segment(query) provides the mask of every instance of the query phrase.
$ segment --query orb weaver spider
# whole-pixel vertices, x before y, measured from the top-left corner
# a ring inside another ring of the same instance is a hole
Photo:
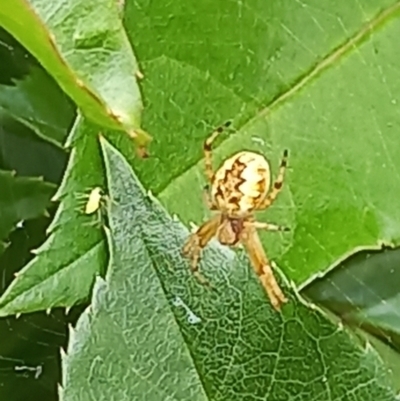
[[[215,235],[221,244],[231,246],[243,245],[249,256],[251,263],[267,294],[273,307],[278,311],[287,300],[274,276],[271,264],[264,251],[257,230],[261,229],[278,232],[290,230],[288,228],[269,223],[256,221],[253,216],[254,211],[266,209],[272,205],[282,188],[287,163],[288,151],[284,149],[278,175],[271,189],[271,171],[269,163],[263,155],[254,152],[244,151],[235,154],[223,162],[220,168],[214,172],[212,165],[212,144],[217,137],[231,122],[227,122],[215,130],[204,143],[205,172],[211,187],[205,186],[205,199],[209,209],[219,212],[199,227],[196,232],[190,235],[183,247],[182,251],[185,256],[191,259],[191,270],[202,284],[208,284],[207,280],[201,275],[198,268],[201,251]]]

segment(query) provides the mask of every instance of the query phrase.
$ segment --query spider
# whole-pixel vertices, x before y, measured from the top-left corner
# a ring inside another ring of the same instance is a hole
[[[288,228],[269,223],[256,221],[253,216],[254,211],[265,209],[271,206],[282,188],[287,163],[288,151],[284,149],[278,175],[271,189],[271,172],[269,163],[262,154],[246,151],[239,152],[227,159],[215,173],[212,166],[212,143],[231,123],[227,122],[215,130],[204,143],[205,170],[207,178],[211,185],[206,185],[204,192],[205,200],[210,210],[220,211],[199,227],[196,232],[190,235],[183,247],[183,255],[191,259],[191,270],[202,284],[208,284],[207,280],[201,275],[198,268],[201,251],[215,235],[221,244],[231,246],[243,245],[249,256],[251,263],[265,290],[273,307],[278,311],[287,300],[274,276],[271,264],[264,251],[257,230],[262,229],[270,231],[289,231]]]

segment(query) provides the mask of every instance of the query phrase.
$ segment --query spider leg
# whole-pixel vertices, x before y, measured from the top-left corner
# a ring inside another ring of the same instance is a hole
[[[205,278],[199,271],[199,263],[202,250],[215,235],[217,231],[220,224],[221,216],[219,215],[215,215],[209,220],[202,224],[197,230],[197,231],[189,236],[182,249],[182,254],[190,259],[191,263],[191,270],[200,283],[204,284],[209,285],[208,281]]]
[[[278,175],[273,185],[273,187],[271,191],[257,208],[258,209],[264,209],[268,207],[274,202],[282,188],[286,169],[287,168],[288,150],[285,149],[281,161]]]
[[[217,208],[212,201],[210,194],[210,190],[209,185],[206,185],[203,190],[203,198],[206,205],[210,210],[217,210]]]
[[[89,194],[81,193],[76,193],[75,196],[76,199],[80,200],[84,200],[89,198]]]
[[[263,229],[268,231],[281,232],[286,232],[291,231],[289,227],[272,224],[264,222],[254,221],[247,221],[243,223],[245,227],[253,227],[256,229]]]
[[[217,137],[218,136],[223,132],[225,128],[229,127],[231,123],[231,121],[227,121],[224,125],[219,126],[205,141],[203,146],[205,162],[205,169],[206,175],[209,181],[212,182],[214,175],[214,173],[212,165],[212,144]]]
[[[282,305],[287,302],[287,300],[275,278],[270,261],[268,259],[263,248],[257,232],[254,227],[249,227],[243,231],[241,239],[242,242],[249,255],[250,261],[264,288],[267,293],[271,303],[274,308],[279,311]]]

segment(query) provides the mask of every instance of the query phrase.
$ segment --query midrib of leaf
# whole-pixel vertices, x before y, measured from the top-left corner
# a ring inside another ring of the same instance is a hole
[[[212,398],[207,390],[207,386],[203,379],[201,370],[196,362],[196,357],[193,353],[190,346],[181,329],[180,323],[170,303],[167,303],[170,312],[177,327],[179,331],[180,338],[183,344],[186,349],[192,363],[192,367],[197,374],[206,399],[211,401]],[[150,257],[153,270],[157,277],[161,288],[164,295],[165,299],[168,299],[168,292],[165,287],[163,280],[152,257]],[[145,231],[143,228],[143,223],[139,224],[138,229],[142,238],[143,244],[146,251],[148,255],[151,255],[151,250],[149,246]],[[147,206],[151,208],[150,202]],[[156,201],[155,197],[152,202]]]
[[[249,120],[242,127],[238,128],[238,132],[245,129],[249,126],[253,124],[255,120],[261,117],[265,117],[287,100],[294,96],[306,86],[310,82],[325,70],[332,66],[353,49],[356,49],[359,44],[380,28],[382,24],[393,17],[395,13],[400,11],[400,1],[376,14],[376,17],[364,24],[356,34],[346,40],[338,47],[309,69],[304,75],[299,77],[289,89],[274,97],[271,102],[263,108]],[[197,163],[192,165],[183,173],[172,178],[170,182],[165,185],[159,192],[159,196],[162,198],[165,191],[178,179],[197,167],[199,164],[204,162],[204,157],[201,157]],[[227,138],[227,137],[221,139],[218,143],[214,145],[214,149],[220,148]],[[229,136],[230,140],[237,133],[235,132]]]

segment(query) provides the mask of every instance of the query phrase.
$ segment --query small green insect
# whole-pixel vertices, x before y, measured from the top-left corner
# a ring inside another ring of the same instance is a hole
[[[107,197],[101,187],[96,186],[88,194],[78,195],[78,199],[84,199],[85,201],[84,205],[80,206],[79,209],[80,212],[90,216],[96,213],[98,218],[96,219],[96,223],[100,224],[105,211],[105,207],[107,199]]]
[[[88,199],[85,206],[85,211],[84,209],[85,214],[90,215],[96,212],[101,208],[101,204],[105,196],[101,188],[100,187],[96,187],[94,188],[93,188],[88,196]]]

